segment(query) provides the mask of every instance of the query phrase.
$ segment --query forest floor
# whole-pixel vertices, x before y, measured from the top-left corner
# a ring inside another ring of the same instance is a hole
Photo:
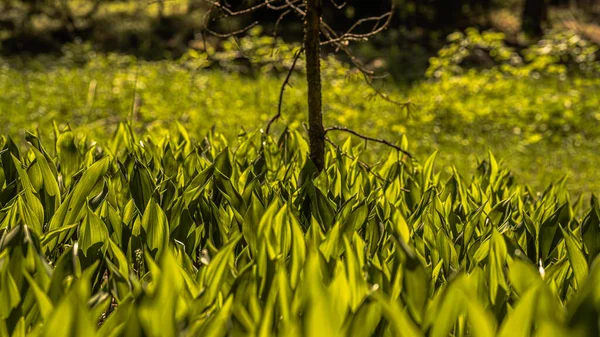
[[[600,142],[600,79],[580,77],[558,78],[519,78],[482,72],[472,72],[437,81],[425,80],[409,86],[386,85],[381,89],[398,101],[410,100],[413,104],[409,111],[379,98],[364,81],[346,76],[345,72],[325,67],[324,110],[326,124],[347,126],[369,135],[400,141],[402,135],[407,134],[410,149],[421,162],[438,149],[438,164],[449,174],[454,164],[465,177],[471,177],[480,160],[487,158],[489,150],[510,169],[518,182],[530,184],[536,191],[540,191],[567,174],[569,189],[576,194],[600,191],[600,158],[596,155]],[[0,132],[22,139],[25,130],[34,131],[39,128],[42,138],[51,138],[53,121],[62,124],[68,123],[80,134],[92,139],[107,138],[120,122],[131,122],[139,133],[173,128],[179,121],[199,139],[213,126],[231,140],[240,132],[248,132],[265,127],[269,119],[276,113],[282,76],[259,74],[254,77],[215,70],[191,70],[190,64],[178,61],[136,61],[134,57],[112,55],[96,57],[83,65],[74,65],[78,57],[51,63],[33,62],[18,67],[6,64],[0,67]],[[301,129],[306,109],[304,80],[300,74],[294,74],[284,96],[282,116],[274,131],[280,132],[285,125]],[[375,144],[366,144],[373,149],[370,163],[376,163],[384,149]],[[340,135],[337,141],[343,141],[347,135]]]

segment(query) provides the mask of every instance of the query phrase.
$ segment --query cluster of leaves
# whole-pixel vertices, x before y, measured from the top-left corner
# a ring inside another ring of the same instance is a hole
[[[570,172],[571,190],[588,192],[600,188],[600,173],[595,169],[600,159],[594,155],[600,139],[600,129],[595,127],[600,120],[600,77],[568,75],[568,80],[561,80],[556,76],[545,76],[540,78],[511,76],[495,71],[469,71],[457,76],[443,77],[435,81],[419,81],[408,87],[374,81],[388,97],[401,102],[409,100],[416,104],[410,119],[406,119],[406,110],[376,97],[363,78],[349,77],[346,69],[328,61],[323,68],[323,88],[324,120],[326,125],[344,125],[364,133],[390,139],[407,132],[414,152],[423,157],[437,148],[444,149],[438,157],[442,166],[457,165],[461,173],[475,168],[476,156],[485,157],[489,147],[514,171],[517,179],[535,184],[538,189]],[[130,120],[136,129],[163,135],[177,122],[184,123],[191,133],[204,134],[213,125],[229,139],[234,139],[240,129],[252,130],[262,127],[276,113],[283,77],[279,75],[291,66],[294,48],[290,47],[283,65],[273,67],[279,70],[252,76],[212,69],[201,55],[195,60],[145,61],[131,56],[95,53],[84,44],[67,48],[63,58],[40,57],[21,61],[10,57],[0,60],[0,133],[16,135],[25,129],[36,130],[48,138],[52,133],[52,121],[72,124],[80,132],[99,140],[109,139],[119,122]],[[280,131],[283,124],[301,129],[306,113],[306,81],[300,73],[293,73],[283,101],[281,124],[277,123],[273,126]],[[544,176],[541,181],[537,167],[545,167]],[[265,52],[273,51],[272,46],[264,44]],[[302,58],[295,67],[302,72]]]
[[[553,30],[547,33],[538,43],[528,47],[519,53],[506,45],[504,33],[488,31],[481,32],[474,28],[468,28],[465,33],[456,32],[448,36],[448,44],[439,51],[437,56],[430,59],[430,66],[426,72],[427,76],[431,78],[439,78],[459,75],[464,73],[467,67],[469,58],[475,59],[479,58],[478,66],[486,65],[494,71],[506,75],[523,77],[532,76],[538,78],[543,75],[559,75],[561,79],[566,79],[567,73],[575,73],[583,75],[597,75],[600,71],[600,67],[597,62],[598,46],[569,30]]]
[[[458,75],[464,73],[464,66],[465,60],[475,55],[485,59],[480,62],[490,62],[494,65],[502,65],[509,64],[515,66],[521,65],[523,61],[519,54],[505,44],[505,35],[500,32],[487,31],[481,32],[475,28],[468,28],[465,33],[457,32],[450,34],[447,38],[448,44],[438,51],[438,56],[430,58],[430,65],[426,72],[426,77],[439,78]]]
[[[20,151],[11,138],[2,138],[0,191],[0,336],[175,336],[179,335],[228,336],[246,335],[269,336],[527,336],[598,335],[600,267],[594,260],[600,250],[600,204],[594,196],[589,207],[581,198],[572,202],[563,181],[536,195],[529,187],[515,184],[509,171],[501,169],[491,153],[469,182],[455,172],[446,180],[434,169],[435,153],[422,164],[393,152],[372,169],[357,161],[365,146],[353,146],[350,140],[328,150],[325,170],[317,175],[307,156],[308,144],[296,131],[287,130],[277,141],[258,132],[241,135],[235,149],[221,136],[209,133],[202,142],[195,142],[182,127],[165,138],[137,138],[128,126],[121,124],[113,138],[103,143],[76,141],[72,131],[55,126],[54,150],[46,150],[38,135],[27,134],[28,150]]]
[[[597,45],[570,31],[560,30],[554,30],[549,33],[535,45],[532,46],[524,51],[525,59],[531,63],[530,67],[543,73],[557,73],[563,75],[570,71],[577,72],[588,75],[596,75],[600,73],[600,65],[597,61],[597,54],[599,49]]]

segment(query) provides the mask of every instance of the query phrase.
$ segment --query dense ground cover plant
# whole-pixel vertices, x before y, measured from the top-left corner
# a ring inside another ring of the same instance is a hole
[[[596,152],[600,137],[597,125],[600,120],[600,81],[598,77],[567,71],[556,58],[564,48],[544,45],[560,46],[567,41],[578,44],[572,35],[555,38],[551,34],[539,46],[546,53],[544,65],[557,65],[550,70],[532,72],[529,60],[506,69],[507,63],[486,70],[469,69],[464,64],[459,72],[449,71],[458,63],[445,64],[443,72],[452,74],[418,82],[408,88],[383,82],[383,91],[399,102],[409,100],[414,103],[407,119],[407,111],[376,96],[362,78],[331,58],[324,64],[324,117],[326,125],[346,125],[363,133],[393,139],[405,133],[410,137],[413,152],[423,157],[440,148],[438,159],[447,174],[453,173],[447,168],[455,164],[462,172],[475,169],[477,160],[485,157],[489,148],[513,171],[518,181],[532,183],[537,190],[568,173],[571,190],[578,192],[597,191],[600,186]],[[207,54],[192,50],[178,61],[147,62],[127,56],[97,54],[87,44],[66,48],[62,59],[0,60],[0,131],[22,137],[22,130],[40,128],[41,135],[50,136],[52,121],[74,125],[79,133],[98,139],[107,139],[120,122],[129,120],[137,131],[164,134],[178,121],[195,134],[204,134],[213,125],[231,141],[242,130],[263,128],[276,111],[282,78],[291,65],[295,47],[281,45],[271,37],[250,36],[224,45],[222,50],[209,50]],[[283,123],[300,131],[306,109],[304,80],[294,73],[284,96],[282,123],[274,125],[281,132]],[[469,37],[472,48],[493,45],[499,54],[506,55],[500,35],[470,31],[462,37]],[[431,69],[440,69],[440,64],[433,61]],[[303,69],[300,59],[297,69]],[[376,156],[382,154],[374,147]]]
[[[365,145],[350,142],[328,148],[326,168],[318,177],[307,157],[308,143],[297,131],[287,130],[277,140],[255,131],[239,137],[237,144],[228,145],[226,138],[212,132],[198,142],[181,127],[164,137],[138,137],[122,123],[112,137],[100,142],[76,141],[72,131],[55,126],[53,145],[32,134],[27,134],[28,147],[17,146],[11,138],[2,137],[0,192],[0,334],[8,336],[46,335],[127,336],[225,335],[340,336],[562,336],[598,335],[599,285],[600,270],[596,258],[599,251],[600,206],[597,198],[571,200],[562,180],[535,194],[528,186],[516,184],[510,172],[500,167],[491,153],[469,181],[455,171],[447,180],[434,168],[435,154],[422,163],[391,152],[374,168],[358,162]]]

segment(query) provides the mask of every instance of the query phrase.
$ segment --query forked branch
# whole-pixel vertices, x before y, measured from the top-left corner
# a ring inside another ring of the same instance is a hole
[[[235,37],[236,36],[244,33],[256,26],[258,25],[258,22],[254,22],[238,30],[226,33],[219,33],[212,30],[208,28],[206,28],[206,32],[207,31],[211,34],[218,37],[223,38]]]
[[[347,31],[336,38],[331,39],[321,42],[322,45],[345,43],[349,41],[363,41],[387,29],[389,26],[393,17],[396,7],[395,1],[391,1],[391,7],[389,11],[379,16],[363,18],[356,21]],[[355,30],[364,24],[369,23],[370,21],[375,23],[369,32],[365,33],[354,33]],[[382,20],[385,23],[381,24]]]
[[[266,131],[267,136],[270,131],[271,126],[275,121],[281,117],[281,114],[283,102],[283,98],[286,87],[289,85],[289,81],[294,70],[298,60],[304,49],[302,46],[296,53],[294,57],[292,65],[288,72],[288,73],[281,87],[280,92],[278,104],[278,109],[277,114],[272,117],[267,126]]]
[[[370,141],[379,143],[390,147],[404,154],[410,158],[414,158],[409,152],[394,144],[386,140],[372,137],[364,135],[346,127],[340,126],[333,126],[325,128],[325,133],[336,131],[349,133],[366,141]]]

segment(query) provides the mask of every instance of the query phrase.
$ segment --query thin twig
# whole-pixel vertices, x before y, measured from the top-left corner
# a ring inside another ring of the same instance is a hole
[[[238,30],[226,33],[219,33],[206,28],[206,32],[207,31],[213,35],[222,38],[236,37],[236,36],[244,33],[249,30],[258,25],[258,22],[256,21]]]
[[[280,0],[266,0],[256,5],[243,9],[236,11],[230,9],[225,5],[221,4],[220,1],[206,0],[202,0],[208,3],[215,7],[219,8],[224,13],[219,16],[213,19],[217,20],[228,17],[233,17],[240,16],[252,13],[262,8],[266,7],[272,10],[283,10],[289,7],[288,3],[278,6],[272,5]],[[302,0],[294,0],[290,3],[296,3]]]
[[[386,140],[382,139],[375,138],[358,133],[358,132],[343,126],[333,126],[325,128],[325,133],[329,132],[334,131],[346,132],[354,135],[367,141],[371,141],[383,144],[395,149],[400,152],[401,152],[410,158],[414,158],[409,152],[390,142]]]
[[[288,9],[280,15],[276,21],[273,31],[273,49],[275,49],[275,46],[277,41],[277,37],[279,26],[282,20],[290,13],[292,13],[292,9]]]
[[[386,13],[380,16],[375,17],[369,17],[360,19],[353,24],[346,32],[336,39],[325,41],[320,44],[324,45],[341,42],[350,41],[363,41],[385,30],[389,27],[395,11],[395,3],[396,2],[392,1],[391,9]],[[353,33],[353,31],[359,27],[364,24],[375,20],[375,26],[367,33]],[[379,26],[382,20],[386,20],[383,25]]]
[[[378,96],[384,100],[388,102],[407,109],[408,110],[413,103],[409,100],[405,102],[400,102],[395,100],[391,98],[386,94],[382,92],[373,85],[372,81],[373,80],[366,75],[368,74],[363,73],[364,79],[365,77],[365,82],[369,85],[376,94]]]
[[[152,0],[154,1],[149,1],[147,4],[148,6],[159,3],[172,2],[176,1],[174,0]]]
[[[290,1],[292,2],[286,0],[286,4],[285,4],[278,6],[273,6],[272,3],[274,2],[268,2],[270,3],[266,6],[270,9],[273,10],[280,10],[287,9],[290,7],[290,3],[292,4],[305,0],[296,0]]]
[[[248,14],[268,5],[274,1],[266,0],[257,5],[241,10],[237,11],[233,11],[228,8],[220,3],[220,1],[202,0],[205,2],[209,3],[215,7],[217,7],[226,13],[222,16],[215,19],[227,17],[231,17],[243,15]]]
[[[304,47],[301,47],[296,53],[294,57],[292,65],[281,87],[278,105],[278,111],[276,115],[272,117],[267,126],[266,131],[267,136],[270,131],[271,126],[277,119],[281,117],[281,113],[285,88],[289,85],[289,81],[293,72],[297,62],[301,54],[304,50]]]
[[[347,3],[345,0],[343,3],[339,4],[337,4],[335,0],[330,0],[330,1],[335,8],[339,10],[343,9],[347,4]]]
[[[100,7],[100,6],[103,1],[104,0],[96,0],[93,5],[89,12],[87,13],[83,16],[85,19],[89,19],[97,12]]]

